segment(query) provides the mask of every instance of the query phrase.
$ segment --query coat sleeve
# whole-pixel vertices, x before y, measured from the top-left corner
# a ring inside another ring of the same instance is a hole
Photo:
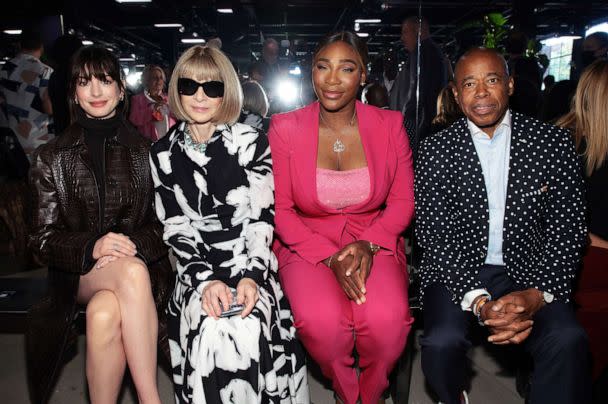
[[[532,282],[529,286],[553,294],[557,300],[568,302],[579,267],[583,249],[587,240],[587,229],[585,221],[585,207],[584,184],[573,140],[566,131],[559,131],[554,138],[558,139],[556,147],[555,168],[548,184],[548,198],[544,250],[541,261]]]
[[[274,165],[275,199],[275,230],[281,241],[293,252],[297,254],[306,261],[314,265],[324,260],[339,250],[338,246],[326,237],[308,227],[301,219],[297,210],[294,198],[294,185],[290,169],[291,155],[288,138],[291,132],[298,130],[290,122],[279,117],[272,117],[268,136],[272,152]],[[302,192],[309,192],[312,190],[305,190]]]
[[[260,286],[268,276],[268,271],[272,268],[276,268],[276,258],[271,250],[274,230],[274,187],[271,155],[267,137],[263,134],[258,133],[256,140],[249,147],[255,148],[252,160],[244,167],[249,186],[248,195],[249,203],[249,222],[245,231],[245,244],[247,252],[247,263],[242,273],[243,277],[251,278]]]
[[[91,232],[80,232],[70,231],[64,223],[60,210],[56,181],[52,167],[53,151],[54,143],[48,143],[38,148],[34,154],[29,174],[29,182],[32,193],[32,227],[29,238],[29,245],[38,262],[65,271],[83,274],[88,272],[92,268],[92,263],[87,257],[87,247],[98,238],[98,234]]]
[[[362,232],[359,239],[369,241],[391,251],[396,255],[397,241],[400,235],[410,223],[414,213],[414,177],[412,161],[412,154],[406,133],[402,123],[401,114],[393,114],[400,118],[391,119],[389,128],[390,138],[389,148],[395,150],[397,163],[393,178],[385,204],[385,208],[371,226]]]
[[[435,135],[424,140],[421,144],[415,176],[415,194],[416,236],[423,253],[419,269],[421,277],[421,295],[426,287],[436,282],[444,284],[452,293],[453,302],[461,302],[466,292],[481,287],[481,283],[473,276],[461,276],[458,260],[459,247],[454,241],[454,220],[453,203],[447,196],[451,183],[446,177],[445,159],[437,150],[436,143],[446,139],[437,140]]]
[[[178,202],[178,198],[186,200],[179,185],[173,184],[169,151],[155,151],[154,146],[150,154],[150,163],[155,192],[155,208],[157,216],[163,225],[163,240],[172,250],[177,260],[177,275],[182,283],[195,289],[200,293],[208,282],[216,279],[211,266],[207,264],[200,249],[204,246],[200,232],[192,226],[192,222],[183,211]]]

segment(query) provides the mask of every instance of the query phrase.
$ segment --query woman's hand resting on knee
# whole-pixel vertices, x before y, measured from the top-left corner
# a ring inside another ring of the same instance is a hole
[[[119,258],[135,256],[137,252],[136,246],[125,234],[109,232],[107,234],[97,240],[94,246],[92,256],[96,261],[105,256],[111,256]]]

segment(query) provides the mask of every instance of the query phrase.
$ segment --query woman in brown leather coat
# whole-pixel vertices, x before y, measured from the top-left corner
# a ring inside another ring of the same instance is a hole
[[[125,369],[128,364],[140,403],[160,403],[156,382],[158,321],[156,309],[163,319],[171,276],[171,269],[162,240],[162,228],[156,219],[152,206],[154,193],[148,160],[149,142],[130,127],[123,117],[125,90],[118,61],[105,47],[85,47],[75,54],[68,91],[73,123],[61,136],[42,146],[36,152],[30,174],[34,209],[31,242],[40,259],[49,266],[50,296],[31,310],[27,340],[29,372],[33,402],[46,402],[61,364],[63,351],[69,343],[72,324],[78,311],[77,304],[86,305],[86,371],[91,401],[95,403],[116,403]]]

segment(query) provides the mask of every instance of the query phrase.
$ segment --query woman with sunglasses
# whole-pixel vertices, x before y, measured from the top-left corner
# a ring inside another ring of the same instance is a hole
[[[326,377],[330,378],[339,403],[354,404],[359,401],[364,404],[379,404],[388,383],[388,376],[404,347],[412,321],[409,311],[407,295],[408,281],[402,233],[410,222],[414,209],[412,158],[401,114],[357,102],[358,88],[366,82],[367,49],[364,42],[353,32],[340,32],[328,36],[320,42],[313,56],[312,80],[318,101],[296,111],[273,116],[269,132],[275,166],[277,254],[281,282],[292,306],[299,337]],[[359,355],[359,375],[353,365],[353,348]]]
[[[169,86],[169,104],[179,123],[151,148],[151,162],[156,194],[156,212],[164,226],[164,240],[172,248],[177,260],[176,286],[168,308],[171,356],[176,403],[308,403],[307,375],[303,355],[295,338],[295,329],[288,305],[277,279],[277,261],[270,248],[274,226],[274,204],[272,162],[266,137],[250,126],[236,123],[241,111],[243,96],[237,75],[231,63],[221,51],[213,47],[195,46],[183,53],[176,65]]]
[[[33,209],[31,241],[37,255],[49,268],[50,296],[30,309],[26,342],[28,365],[33,403],[46,403],[61,367],[63,352],[76,342],[72,326],[81,305],[86,305],[86,372],[91,403],[116,403],[127,365],[135,385],[140,403],[161,404],[156,382],[158,335],[164,343],[164,351],[168,354],[165,311],[172,281],[168,250],[162,243],[162,228],[153,209],[153,184],[148,159],[150,142],[135,131],[126,119],[125,88],[118,59],[104,47],[84,47],[74,55],[68,85],[68,101],[72,123],[60,136],[37,149],[30,173]]]

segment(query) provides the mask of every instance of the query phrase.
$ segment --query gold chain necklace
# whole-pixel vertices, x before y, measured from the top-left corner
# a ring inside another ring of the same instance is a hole
[[[336,137],[336,140],[332,146],[333,152],[338,154],[338,158],[341,155],[339,154],[343,152],[347,149],[346,148],[345,144],[341,141],[339,137]],[[323,122],[331,131],[335,133],[340,133],[337,131],[329,125],[323,116],[323,115],[320,110],[319,115],[319,116]],[[353,126],[354,124],[355,119],[356,115],[356,108],[350,121],[350,126]]]

